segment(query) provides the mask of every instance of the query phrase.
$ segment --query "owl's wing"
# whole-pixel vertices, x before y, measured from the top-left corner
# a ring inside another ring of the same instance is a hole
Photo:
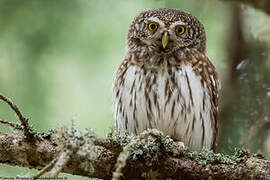
[[[115,125],[116,129],[118,129],[124,125],[122,125],[118,123],[122,123],[122,122],[118,120],[119,110],[122,109],[122,102],[120,90],[122,88],[120,88],[123,84],[125,80],[124,77],[125,74],[127,70],[128,66],[128,65],[130,62],[130,56],[127,56],[121,63],[119,66],[117,71],[115,75],[115,78],[113,86],[113,91],[114,109],[114,114],[116,121],[115,120]]]
[[[192,66],[194,70],[197,74],[201,76],[201,80],[203,85],[208,88],[211,101],[211,110],[212,108],[211,118],[214,130],[214,138],[212,146],[214,150],[216,146],[216,138],[218,134],[218,108],[219,94],[221,87],[216,70],[214,66],[208,58],[203,54],[198,51],[194,51],[191,55],[192,62]]]

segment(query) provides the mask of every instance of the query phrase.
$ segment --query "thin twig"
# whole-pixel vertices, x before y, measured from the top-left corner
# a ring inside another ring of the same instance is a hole
[[[116,169],[113,173],[113,177],[112,180],[117,180],[121,179],[122,174],[123,176],[122,170],[126,165],[127,161],[130,156],[132,149],[133,146],[139,142],[140,138],[139,136],[137,139],[132,141],[124,147],[122,152],[119,155],[117,159],[117,163],[115,165]]]
[[[265,125],[268,121],[268,120],[270,117],[270,111],[269,113],[270,105],[270,101],[268,101],[264,106],[263,110],[260,117],[251,127],[248,133],[248,135],[246,139],[246,143],[251,142],[251,139],[255,137]]]
[[[14,129],[17,130],[23,131],[24,130],[22,126],[19,124],[12,123],[8,121],[4,120],[1,120],[0,118],[0,123],[8,125]]]
[[[34,134],[31,129],[28,123],[28,118],[26,118],[24,117],[19,109],[16,104],[14,104],[11,100],[0,93],[0,99],[2,100],[9,105],[9,106],[16,114],[20,121],[22,126],[23,126],[24,134],[27,138],[32,139],[33,139]]]
[[[37,179],[45,173],[49,171],[55,163],[57,160],[57,158],[56,158],[53,160],[42,169],[39,171],[37,175],[33,177],[33,180],[36,180]]]
[[[132,152],[133,147],[140,141],[143,139],[147,139],[150,136],[152,136],[156,138],[160,138],[163,134],[157,130],[153,129],[149,129],[144,131],[143,131],[137,138],[133,140],[123,148],[123,150],[119,155],[117,159],[117,164],[116,162],[115,168],[116,170],[114,171],[112,180],[117,180],[121,179],[122,174],[123,175],[122,171],[125,166],[126,166],[128,158],[129,158]]]
[[[62,152],[59,157],[57,161],[54,166],[49,173],[49,178],[54,178],[58,176],[58,175],[68,162],[70,158],[70,151],[66,150],[67,151]]]

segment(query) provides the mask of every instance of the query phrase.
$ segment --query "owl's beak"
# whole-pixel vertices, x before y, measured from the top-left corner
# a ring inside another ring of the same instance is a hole
[[[161,40],[163,48],[165,49],[168,43],[169,39],[168,32],[164,32],[162,36],[162,40]]]

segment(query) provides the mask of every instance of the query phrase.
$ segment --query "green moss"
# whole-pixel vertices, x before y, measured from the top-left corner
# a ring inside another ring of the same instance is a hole
[[[187,153],[188,157],[197,160],[200,164],[204,165],[209,163],[220,164],[235,164],[242,161],[245,161],[251,156],[249,151],[242,149],[236,149],[234,154],[232,155],[228,155],[220,153],[215,153],[211,150],[203,149],[203,150],[199,152],[195,151],[190,151]]]
[[[132,134],[125,133],[120,135],[118,132],[114,131],[110,132],[107,136],[108,139],[112,141],[113,141],[118,144],[122,147],[126,146],[128,144],[132,141],[136,139],[136,136]]]
[[[186,152],[186,148],[182,149],[180,149],[179,145],[172,139],[168,136],[164,136],[162,137],[161,138],[161,142],[167,153],[168,153],[174,156],[182,155],[185,150]]]
[[[123,134],[119,135],[119,133],[115,132],[111,132],[108,136],[109,139],[114,141],[120,145],[122,147],[124,147],[131,143],[135,143],[131,146],[130,155],[131,159],[137,159],[141,156],[147,153],[147,154],[152,156],[156,156],[158,152],[161,152],[166,153],[170,155],[179,155],[180,153],[179,148],[176,142],[175,142],[168,136],[163,136],[165,135],[161,132],[157,130],[148,130],[137,136],[130,134]]]
[[[197,160],[200,164],[204,165],[209,163],[222,164],[236,164],[237,162],[244,161],[250,157],[250,153],[243,149],[237,149],[234,155],[228,155],[220,153],[214,153],[213,151],[205,149],[199,152],[195,151],[190,151],[186,148],[182,149],[179,146],[177,142],[176,142],[168,136],[166,136],[161,132],[157,130],[147,130],[142,133],[138,136],[131,134],[124,133],[120,135],[118,132],[114,131],[107,135],[108,142],[113,144],[117,144],[120,149],[129,146],[129,158],[136,160],[146,154],[151,157],[156,157],[160,153],[167,153],[168,155],[180,157],[185,156],[189,158]],[[68,150],[79,153],[80,155],[87,156],[91,159],[96,159],[98,154],[103,150],[102,147],[98,147],[93,144],[92,138],[96,136],[92,129],[87,129],[83,131],[80,131],[75,128],[73,124],[71,128],[67,128],[65,127],[57,129],[52,130],[45,134],[39,134],[39,136],[43,138],[49,136],[50,136],[54,143],[65,146]]]

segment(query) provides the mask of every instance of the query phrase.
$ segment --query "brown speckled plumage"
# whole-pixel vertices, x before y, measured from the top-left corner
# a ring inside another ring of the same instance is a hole
[[[196,18],[189,14],[175,9],[160,8],[144,11],[135,17],[130,26],[127,38],[127,50],[125,58],[118,69],[113,89],[114,105],[114,111],[117,130],[122,133],[126,131],[137,134],[149,128],[156,128],[175,139],[184,142],[184,144],[194,150],[199,150],[204,147],[210,149],[214,148],[217,135],[218,125],[217,119],[218,107],[219,82],[215,68],[205,55],[205,43],[206,41],[204,27]],[[180,33],[175,32],[178,26],[184,27],[184,32]],[[155,23],[157,26],[154,31],[149,28],[149,23]],[[168,43],[163,44],[164,37]]]

